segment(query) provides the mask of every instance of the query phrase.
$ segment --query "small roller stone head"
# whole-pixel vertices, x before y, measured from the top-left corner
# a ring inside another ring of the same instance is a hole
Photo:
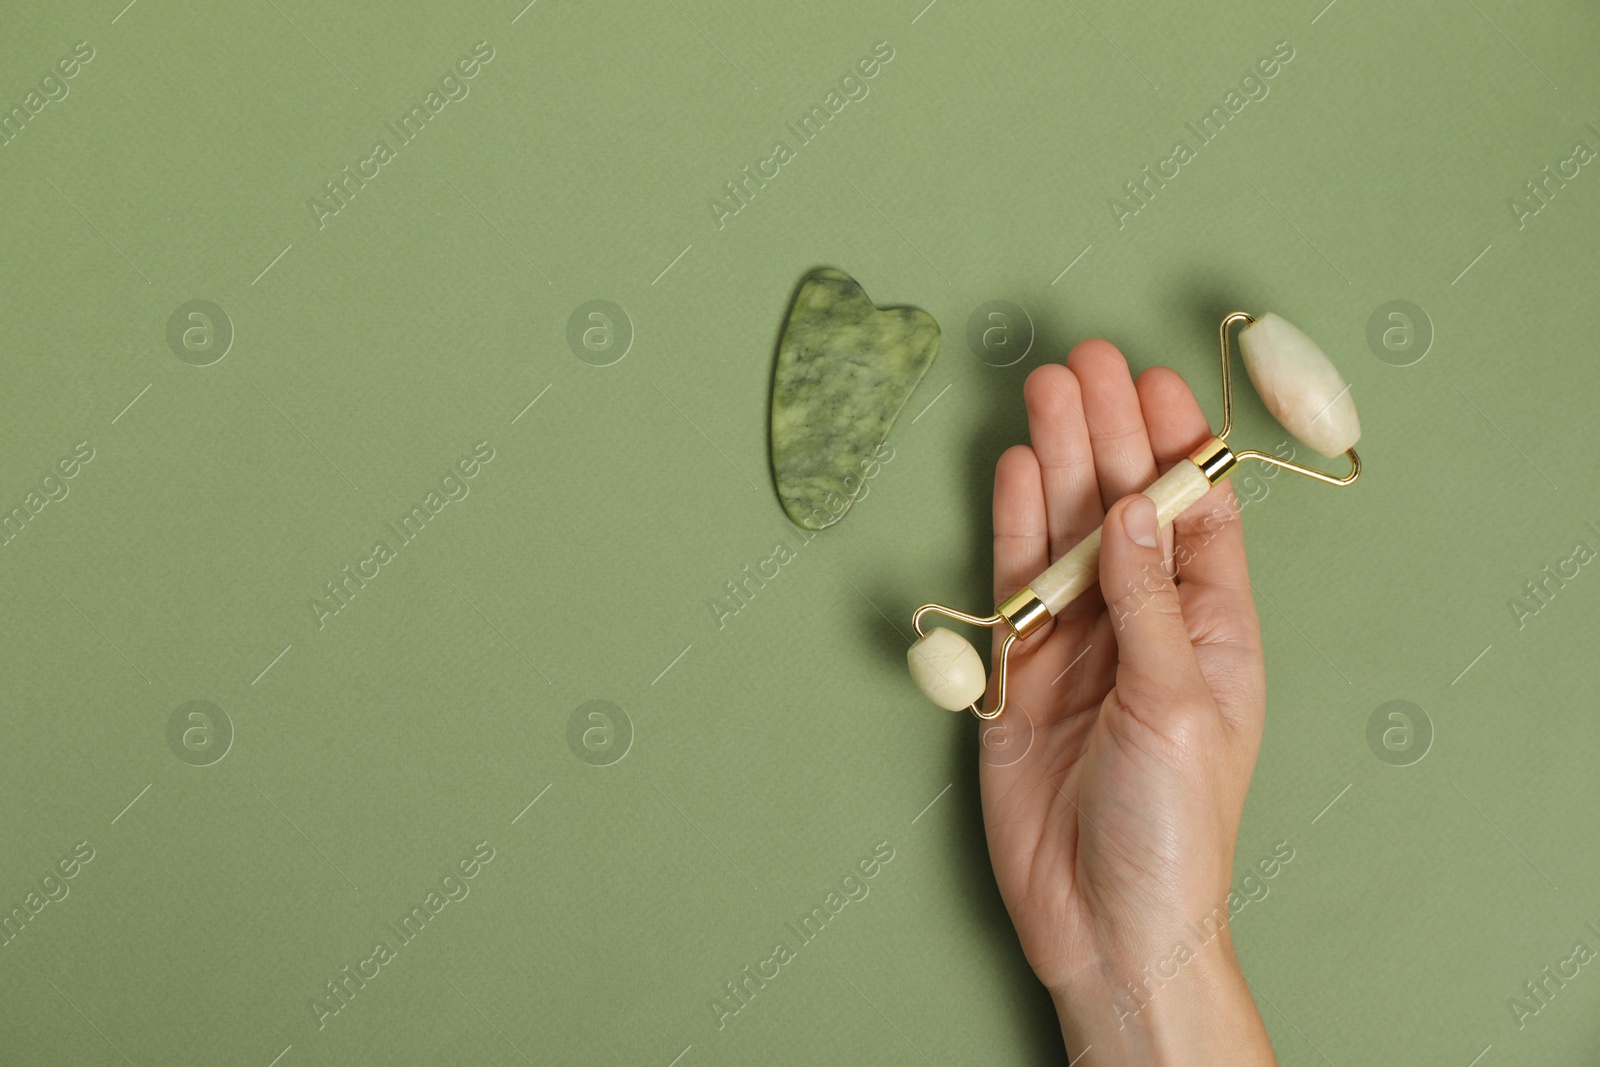
[[[982,699],[987,686],[985,667],[976,649],[965,639],[951,630],[940,627],[934,629],[912,645],[907,654],[908,665],[915,685],[935,704],[949,711],[962,711]]]
[[[1269,411],[1291,434],[1326,457],[1335,457],[1353,447],[1360,438],[1360,422],[1348,386],[1335,366],[1309,337],[1277,314],[1267,313],[1239,333],[1239,346],[1249,378]]]

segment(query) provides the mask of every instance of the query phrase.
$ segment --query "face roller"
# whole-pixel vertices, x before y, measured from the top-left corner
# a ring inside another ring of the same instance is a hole
[[[1222,320],[1220,331],[1223,426],[1219,432],[1143,491],[1156,504],[1160,524],[1170,524],[1245,458],[1284,468],[1335,486],[1347,486],[1357,481],[1362,465],[1353,447],[1360,435],[1358,417],[1346,383],[1322,351],[1299,329],[1271,312],[1258,319],[1236,311]],[[907,653],[913,681],[932,702],[952,712],[967,709],[982,719],[995,719],[1005,710],[1007,658],[1014,645],[1032,634],[1097,581],[1102,530],[1096,529],[1028,584],[996,607],[995,614],[982,618],[932,603],[919,606],[912,619],[919,638]],[[1225,441],[1233,426],[1229,342],[1230,328],[1243,323],[1238,339],[1245,370],[1267,408],[1291,434],[1326,457],[1348,456],[1350,472],[1339,477],[1254,450],[1233,451]],[[988,686],[982,661],[971,643],[943,626],[924,632],[923,618],[934,612],[968,624],[1006,630],[995,663],[997,682],[994,709],[985,713],[978,706]]]

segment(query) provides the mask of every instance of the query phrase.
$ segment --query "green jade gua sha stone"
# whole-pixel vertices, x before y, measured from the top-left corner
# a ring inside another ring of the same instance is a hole
[[[859,284],[841,271],[822,267],[808,275],[799,288],[780,340],[774,377],[771,414],[771,456],[779,498],[788,516],[802,527],[819,531],[839,521],[863,492],[864,484],[896,419],[939,353],[940,329],[930,314],[917,308],[877,309]]]

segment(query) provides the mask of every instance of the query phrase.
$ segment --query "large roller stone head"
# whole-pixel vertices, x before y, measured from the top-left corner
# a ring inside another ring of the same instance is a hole
[[[1354,446],[1360,437],[1360,424],[1349,387],[1331,361],[1313,341],[1292,324],[1269,311],[1239,333],[1241,355],[1250,380],[1269,411],[1293,435],[1326,457],[1336,457]]]

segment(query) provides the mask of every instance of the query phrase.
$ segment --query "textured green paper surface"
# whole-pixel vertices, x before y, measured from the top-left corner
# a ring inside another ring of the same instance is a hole
[[[992,885],[977,804],[975,723],[925,705],[904,675],[910,609],[928,598],[988,610],[988,491],[994,459],[1026,435],[1019,387],[1028,370],[1096,334],[1186,374],[1216,419],[1215,324],[1227,310],[1276,310],[1320,342],[1355,388],[1368,473],[1348,492],[1283,478],[1240,485],[1268,657],[1269,721],[1238,849],[1239,879],[1284,841],[1295,856],[1234,919],[1234,936],[1284,1064],[1441,1063],[1591,1064],[1600,1046],[1600,976],[1590,964],[1519,1026],[1507,1003],[1600,925],[1596,693],[1600,577],[1575,549],[1600,550],[1594,292],[1600,176],[1574,145],[1600,149],[1599,17],[1588,4],[1445,3],[987,4],[484,3],[68,3],[10,13],[0,40],[0,107],[25,115],[0,151],[0,289],[5,296],[0,509],[24,512],[0,554],[5,653],[0,663],[0,907],[29,915],[0,950],[0,1062],[23,1064],[677,1063],[1059,1064],[1060,1040]],[[849,522],[810,541],[786,522],[765,476],[767,400],[779,310],[803,271],[843,263],[879,304],[927,308],[947,340]],[[710,1005],[883,842],[894,858],[721,1029]],[[1394,699],[1418,705],[1432,726],[1424,759],[1412,748],[1373,713]],[[1270,450],[1282,437],[1246,396],[1237,439]],[[94,51],[61,85],[38,86],[82,40]],[[321,1023],[309,1003],[341,979],[350,1002]],[[404,945],[390,927],[419,906],[427,922]]]

